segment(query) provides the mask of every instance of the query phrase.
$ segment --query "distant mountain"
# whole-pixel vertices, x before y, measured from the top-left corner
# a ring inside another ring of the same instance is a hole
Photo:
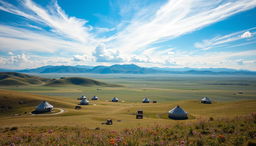
[[[89,69],[84,67],[67,66],[66,66],[45,66],[41,67],[33,69],[27,69],[18,71],[18,72],[31,73],[83,73],[88,72]]]
[[[128,64],[126,65],[120,65],[104,66],[97,66],[91,69],[90,72],[93,73],[98,73],[105,74],[116,73],[133,74],[139,74],[156,73],[164,73],[164,71],[157,70],[150,68],[146,68],[140,67],[136,65],[132,64]]]
[[[21,73],[11,72],[0,72],[0,86],[17,86],[22,85],[20,86],[29,85],[36,85],[55,86],[63,86],[70,85],[89,86],[102,86],[115,87],[119,87],[120,85],[109,84],[91,79],[78,77],[63,77],[59,79],[50,79],[33,76]]]
[[[0,72],[6,71],[11,72],[32,73],[88,73],[109,74],[113,74],[117,73],[122,74],[208,74],[239,75],[256,75],[256,72],[252,71],[242,70],[229,69],[223,68],[160,68],[156,67],[148,68],[138,66],[134,64],[127,64],[121,65],[115,64],[117,65],[107,66],[86,66],[82,65],[72,66],[45,66],[37,68],[31,69],[18,70],[14,70],[0,69]]]

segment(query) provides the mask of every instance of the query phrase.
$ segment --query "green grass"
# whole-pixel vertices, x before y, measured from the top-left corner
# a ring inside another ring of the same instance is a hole
[[[120,136],[124,140],[118,145],[178,145],[183,141],[190,145],[212,144],[213,145],[235,145],[253,143],[256,128],[255,114],[251,115],[256,109],[256,79],[252,76],[238,76],[234,77],[230,76],[169,76],[137,75],[87,75],[91,78],[93,76],[99,81],[104,82],[123,85],[123,87],[108,87],[92,86],[88,87],[76,86],[62,86],[58,87],[40,86],[17,86],[1,87],[0,94],[0,105],[11,105],[12,109],[0,111],[0,145],[18,144],[25,145],[29,144],[36,145],[59,144],[76,145],[109,145],[111,141],[116,143]],[[65,112],[58,115],[46,115],[34,116],[23,113],[32,111],[41,100],[46,100],[57,108],[63,108]],[[189,120],[174,120],[168,119],[168,111],[179,104],[189,115]],[[90,105],[82,107],[81,111],[73,109],[79,102],[76,98],[82,95],[85,95],[90,98],[95,95],[99,96],[100,101],[90,101]],[[201,104],[200,100],[203,96],[207,96],[213,99],[213,104]],[[140,102],[144,97],[148,97],[152,100],[157,100],[159,103],[154,103],[144,104]],[[139,120],[134,117],[137,110],[144,110],[144,118]],[[112,126],[101,124],[108,119],[112,119],[114,123]],[[113,97],[117,97],[123,102],[115,103],[109,102]],[[21,105],[17,102],[22,100],[26,103]],[[13,127],[18,127],[18,130],[9,130]],[[237,94],[240,90],[244,94]],[[94,138],[95,134],[100,137]],[[49,129],[54,131],[49,133]],[[15,137],[21,138],[19,141]],[[45,77],[50,75],[46,73]],[[102,130],[93,130],[96,128]]]
[[[113,97],[116,96],[123,100],[127,102],[139,102],[144,97],[148,97],[153,100],[156,100],[161,102],[182,100],[191,99],[196,99],[198,100],[204,96],[207,96],[211,98],[216,101],[232,101],[237,100],[256,99],[256,77],[252,76],[210,76],[188,75],[121,75],[115,75],[69,74],[35,74],[44,77],[52,77],[59,78],[65,76],[69,77],[72,76],[78,76],[85,77],[94,78],[101,82],[105,82],[111,84],[116,84],[123,85],[123,87],[108,87],[92,86],[88,87],[76,86],[71,86],[71,85],[55,87],[41,86],[30,86],[8,87],[0,87],[6,89],[21,91],[44,95],[66,97],[75,99],[82,95],[86,95],[90,97],[96,95],[105,100],[109,100]],[[236,94],[240,91],[243,91],[244,94]],[[102,90],[97,90],[99,88]]]
[[[25,127],[16,127],[18,126],[0,128],[0,145],[99,145],[103,146],[112,145],[128,146],[132,145],[190,145],[194,146],[205,145],[237,145],[235,146],[244,145],[255,145],[256,143],[255,139],[256,131],[256,117],[255,113],[250,115],[246,115],[233,118],[228,118],[218,119],[210,118],[206,120],[202,120],[192,123],[185,124],[179,123],[164,125],[157,123],[149,127],[127,128],[119,131],[113,130],[105,130],[98,127],[94,129],[90,128],[90,129],[82,127],[52,126],[43,126],[37,127],[32,125]]]

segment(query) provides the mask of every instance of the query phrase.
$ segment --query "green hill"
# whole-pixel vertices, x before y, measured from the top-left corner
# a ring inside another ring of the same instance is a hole
[[[51,86],[55,86],[70,85],[74,85],[89,86],[95,86],[93,85],[102,86],[109,86],[109,84],[102,82],[101,82],[94,80],[86,78],[76,77],[66,77],[68,78],[64,78],[52,80],[47,84],[45,85]]]
[[[56,86],[74,85],[85,86],[102,86],[117,87],[120,85],[109,84],[91,79],[78,77],[66,77],[68,78],[63,77],[59,79],[50,79],[38,77],[20,73],[10,72],[0,72],[0,86],[16,86],[35,85]]]
[[[35,107],[41,102],[45,100],[49,102],[55,106],[60,107],[69,108],[67,107],[72,107],[72,104],[69,104],[74,100],[70,99],[60,100],[57,98],[48,97],[48,96],[35,95],[27,93],[13,91],[5,90],[0,90],[0,116],[3,115],[8,115],[10,116],[12,114],[24,114],[25,112],[28,113],[34,110]]]
[[[20,73],[10,72],[0,72],[0,87],[1,85],[4,86],[9,86],[26,85],[37,85],[44,84],[46,82],[50,81],[50,79],[43,78],[29,75]]]

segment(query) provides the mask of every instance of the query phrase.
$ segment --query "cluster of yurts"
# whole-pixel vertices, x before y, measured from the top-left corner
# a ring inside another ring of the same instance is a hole
[[[175,107],[168,112],[168,117],[172,119],[187,119],[188,117],[188,113],[181,108],[180,106],[177,106]],[[89,105],[89,101],[88,101],[86,96],[82,96],[77,100],[81,100],[80,103],[80,105]],[[211,104],[212,102],[209,97],[204,97],[201,99],[201,103],[207,104]],[[144,98],[142,101],[142,103],[150,103],[150,99],[148,98]],[[116,97],[115,97],[110,101],[115,102],[119,102],[119,99]],[[97,100],[100,99],[96,96],[94,96],[90,99],[93,100]],[[153,103],[157,103],[155,102],[153,101]]]
[[[188,119],[188,113],[181,108],[180,106],[176,106],[168,112],[168,117],[172,119]],[[38,105],[36,109],[36,111],[44,112],[48,112],[52,110],[53,108],[53,106],[46,101],[44,101]],[[86,96],[82,96],[77,100],[81,100],[80,103],[80,105],[89,105],[89,101],[88,101]],[[201,103],[207,104],[211,104],[212,102],[209,97],[204,97],[201,99]],[[144,98],[142,101],[142,103],[150,103],[150,99],[148,98]],[[116,97],[115,96],[112,100],[112,102],[119,102],[119,99]],[[96,96],[94,96],[90,99],[93,100],[97,100],[100,99]]]

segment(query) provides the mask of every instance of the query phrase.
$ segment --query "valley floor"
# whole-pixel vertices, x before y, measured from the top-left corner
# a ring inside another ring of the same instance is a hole
[[[161,78],[149,80],[151,78],[141,79],[123,79],[104,78],[103,81],[124,85],[123,87],[104,87],[94,86],[90,87],[72,86],[53,87],[41,86],[19,86],[1,87],[0,92],[0,145],[20,144],[45,145],[53,144],[70,145],[160,145],[180,145],[184,144],[195,145],[244,145],[250,143],[255,143],[256,133],[256,94],[254,78],[240,78],[232,79],[206,78],[199,81],[199,77],[195,78],[188,77],[188,79],[170,78],[166,81]],[[65,111],[59,114],[31,115],[30,113],[43,99],[52,104],[57,109],[62,109]],[[173,120],[168,118],[167,112],[179,104],[189,115],[189,120]],[[97,95],[101,99],[97,101],[90,101],[90,105],[84,106],[79,110],[73,109],[80,101],[76,99],[82,95],[86,95],[90,99],[93,95]],[[208,96],[213,99],[213,104],[201,104],[200,99],[204,96]],[[148,97],[152,100],[156,100],[158,103],[141,103],[142,97]],[[135,114],[138,110],[143,110],[144,114],[144,119],[136,119]],[[115,104],[109,101],[116,95],[121,101]],[[113,125],[102,124],[108,119],[113,119]]]

